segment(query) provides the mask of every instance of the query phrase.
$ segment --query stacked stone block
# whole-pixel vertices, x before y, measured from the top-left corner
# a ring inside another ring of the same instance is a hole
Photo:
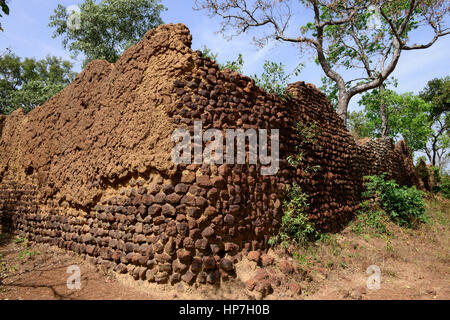
[[[141,43],[123,55],[146,61],[138,52],[148,51],[145,46],[156,46],[163,60],[167,39],[181,39],[179,43],[169,44],[188,64],[177,66],[178,76],[162,86],[169,96],[159,97],[155,94],[154,101],[169,105],[158,110],[173,128],[186,128],[193,134],[195,121],[202,121],[203,129],[276,129],[280,129],[280,169],[272,176],[261,176],[261,164],[179,164],[172,170],[160,170],[152,162],[160,152],[152,152],[136,161],[138,170],[127,169],[126,174],[118,173],[115,178],[100,176],[83,178],[88,189],[100,189],[89,201],[77,202],[77,195],[62,194],[47,175],[51,167],[64,152],[39,168],[12,158],[0,169],[0,215],[3,229],[15,231],[33,241],[55,245],[81,255],[91,262],[121,273],[128,273],[135,278],[160,283],[217,284],[235,275],[234,264],[249,252],[264,251],[268,248],[268,240],[279,232],[287,186],[297,183],[309,196],[309,217],[321,231],[337,231],[346,225],[358,209],[365,175],[386,172],[402,184],[414,184],[414,172],[411,168],[412,162],[405,145],[394,146],[387,141],[358,144],[346,129],[325,96],[312,85],[299,82],[288,86],[288,97],[282,98],[256,87],[253,80],[238,73],[220,69],[216,63],[189,48],[190,36],[183,25],[167,25],[151,31]],[[103,72],[82,75],[68,90],[84,81],[101,83],[107,71],[121,79],[125,76],[101,61],[87,69]],[[90,100],[80,97],[83,112],[79,112],[80,122],[90,118],[88,110],[96,110],[106,101],[104,97],[97,101],[93,95]],[[7,151],[15,149],[10,144],[19,140],[9,138],[16,135],[12,119],[0,135]],[[314,139],[307,140],[298,129],[299,124],[314,131]],[[287,158],[302,153],[302,160],[297,166],[289,165]],[[16,127],[24,126],[35,114],[19,116]],[[103,135],[99,139],[107,145],[118,138]],[[63,103],[58,112],[63,116],[72,110]],[[108,172],[116,172],[114,156],[108,166]],[[135,128],[127,128],[130,138],[138,134]],[[52,126],[49,122],[46,134],[52,138]],[[156,109],[151,105],[142,105],[150,113]],[[128,148],[138,148],[141,142],[137,142]],[[82,146],[90,146],[89,141],[82,141]],[[36,112],[45,112],[45,104]],[[137,94],[133,93],[126,99],[136,98]],[[139,67],[145,70],[145,64],[140,62]],[[146,76],[135,76],[142,81]],[[3,157],[11,156],[4,151]]]

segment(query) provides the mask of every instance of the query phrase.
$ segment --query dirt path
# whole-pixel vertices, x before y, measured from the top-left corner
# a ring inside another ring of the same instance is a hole
[[[93,266],[86,263],[80,258],[68,255],[58,249],[43,245],[36,245],[24,249],[23,244],[12,243],[0,248],[10,270],[6,270],[9,276],[0,284],[0,299],[22,299],[26,300],[43,299],[47,300],[60,299],[114,299],[152,299],[150,293],[125,285],[113,277],[96,270]],[[70,275],[67,270],[70,265],[79,265],[81,272],[81,290],[68,290],[67,285],[67,280]]]
[[[435,198],[427,201],[427,209],[430,219],[428,223],[415,230],[401,228],[391,223],[386,224],[391,235],[381,235],[368,232],[360,234],[353,232],[358,222],[353,223],[326,245],[317,247],[316,253],[325,263],[324,268],[320,269],[325,273],[318,276],[323,280],[311,284],[315,292],[306,299],[450,299],[450,201]],[[366,284],[369,275],[365,272],[370,265],[380,266],[381,274],[380,290],[368,290]]]
[[[449,235],[450,207],[449,203],[435,200],[427,200],[428,212],[431,218],[429,223],[416,230],[403,229],[390,223],[388,227],[391,235],[381,235],[368,232],[355,232],[357,220],[339,234],[329,236],[308,248],[297,248],[292,258],[309,275],[308,280],[301,283],[302,291],[300,295],[295,295],[279,292],[268,295],[268,299],[450,299],[450,239]],[[112,274],[97,269],[78,257],[67,253],[57,248],[39,244],[31,245],[21,238],[6,238],[3,234],[0,240],[0,299],[146,299],[246,299],[242,289],[244,285],[237,280],[228,282],[221,290],[208,287],[191,287],[181,284],[173,286],[164,286],[133,280],[128,276]],[[381,282],[379,290],[368,290],[365,284],[369,276],[366,271],[370,265],[377,265],[381,271]],[[66,283],[69,276],[66,269],[72,265],[78,265],[81,270],[81,290],[69,290]]]

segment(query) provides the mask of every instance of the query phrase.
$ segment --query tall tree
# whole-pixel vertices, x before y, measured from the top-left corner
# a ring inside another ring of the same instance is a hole
[[[346,122],[348,105],[351,98],[358,94],[375,88],[379,88],[394,70],[400,58],[402,51],[424,49],[433,45],[439,37],[450,34],[450,30],[444,26],[444,17],[450,10],[450,2],[443,0],[303,0],[298,1],[286,0],[275,1],[271,0],[196,0],[196,9],[208,11],[211,16],[218,16],[222,18],[222,34],[233,30],[232,36],[243,33],[255,28],[261,29],[260,36],[253,37],[257,45],[264,46],[270,39],[283,42],[297,44],[302,48],[311,49],[325,74],[337,87],[337,113]],[[421,44],[411,44],[412,31],[427,26],[433,31],[434,35],[429,41]],[[305,24],[291,28],[291,22],[300,20],[294,18],[294,13],[302,13],[304,19],[310,16],[306,10],[311,12],[312,19]],[[355,76],[350,79],[346,79],[349,70],[361,71],[359,76]]]
[[[450,146],[450,76],[442,78],[436,78],[428,82],[426,87],[420,93],[420,97],[431,104],[431,110],[429,114],[429,119],[432,124],[433,122],[433,131],[429,143],[425,146],[424,150],[433,166],[439,165],[441,168],[447,159]]]
[[[420,93],[420,97],[432,105],[433,109],[431,116],[435,117],[439,116],[443,114],[448,114],[450,111],[450,76],[447,76],[443,78],[436,78],[429,81],[424,89]]]
[[[413,152],[418,151],[424,152],[427,156],[430,163],[434,166],[442,166],[449,151],[450,144],[449,127],[449,115],[448,111],[443,111],[438,113],[439,108],[432,103],[427,102],[419,96],[410,93],[400,94],[387,89],[381,93],[376,89],[364,94],[359,104],[364,106],[364,111],[356,115],[360,118],[355,117],[354,113],[350,113],[349,122],[350,127],[360,124],[361,128],[356,128],[371,137],[379,137],[383,136],[383,122],[379,110],[379,105],[384,105],[385,107],[389,130],[389,136],[396,140],[401,138],[406,140],[409,146]],[[442,101],[438,97],[435,101]]]
[[[31,58],[22,59],[13,54],[8,53],[0,58],[0,114],[7,114],[20,107],[28,111],[43,103],[60,91],[72,81],[76,75],[72,70],[72,65],[69,61],[65,61],[60,58],[49,56],[42,60],[38,60]]]
[[[354,111],[348,113],[348,119],[347,126],[349,130],[354,136],[357,139],[371,137],[369,138],[374,138],[375,132],[374,123],[369,120],[364,111]]]
[[[161,11],[166,10],[164,6],[160,4],[160,0],[103,0],[97,4],[94,0],[86,0],[79,5],[80,12],[70,12],[63,5],[58,5],[50,19],[49,26],[55,28],[53,37],[62,37],[62,43],[65,48],[69,49],[75,57],[81,53],[85,55],[84,66],[95,59],[104,59],[112,63],[116,61],[124,51],[139,41],[149,29],[153,28],[163,23],[160,15]],[[79,25],[70,23],[72,15],[79,15]]]
[[[450,144],[449,127],[441,117],[439,118],[435,118],[433,125],[433,129],[430,139],[423,149],[427,156],[430,162],[434,166],[439,166],[441,169],[449,152]]]
[[[377,88],[368,93],[364,94],[358,104],[364,106],[366,115],[368,119],[368,126],[373,129],[372,136],[379,137],[383,136],[383,122],[379,110],[379,105],[384,105],[386,109],[386,117],[389,124],[389,136],[396,140],[400,138],[404,138],[412,151],[418,151],[423,149],[430,137],[432,130],[429,115],[431,111],[431,106],[419,97],[411,93],[398,94],[394,91],[386,89],[381,92]]]

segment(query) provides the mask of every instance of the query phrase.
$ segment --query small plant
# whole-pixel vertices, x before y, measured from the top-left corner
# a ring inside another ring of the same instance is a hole
[[[1,260],[2,258],[3,260],[3,254],[0,258],[0,278],[1,280],[1,277],[9,273],[14,273],[17,271],[17,267],[15,266],[9,266],[6,261]]]
[[[384,238],[385,242],[385,250],[388,252],[392,252],[394,251],[393,248],[391,241],[391,239],[387,236],[385,234]]]
[[[383,210],[379,208],[371,208],[368,199],[360,204],[360,209],[358,212],[358,217],[352,228],[352,231],[357,234],[363,234],[361,233],[371,232],[377,236],[389,233],[387,229],[386,222],[390,219]]]
[[[315,145],[317,139],[317,135],[320,134],[320,131],[315,123],[308,125],[302,123],[304,122],[298,121],[295,129],[297,134],[301,139],[300,144],[295,148],[298,150],[302,148],[307,144],[311,144]],[[293,166],[293,167],[297,168],[301,165],[304,160],[304,155],[302,151],[299,151],[297,154],[288,156],[286,159],[289,165]],[[320,164],[312,167],[308,167],[304,170],[307,172],[311,171],[316,172],[321,169]]]
[[[38,255],[41,253],[38,251],[32,251],[28,249],[23,249],[19,254],[19,258],[21,259],[30,258],[36,255]]]
[[[268,243],[269,246],[275,246],[277,244],[278,238],[277,236],[272,236],[274,237],[269,238]]]
[[[300,265],[304,266],[308,265],[308,263],[307,256],[304,254],[300,254],[296,252],[293,255],[294,257]]]
[[[241,73],[243,72],[244,61],[243,58],[242,54],[239,54],[237,59],[234,61],[228,61],[224,64],[218,64],[220,69],[222,70],[227,68],[227,69]],[[213,53],[211,49],[210,49],[204,45],[201,51],[202,55],[202,57],[206,58],[206,57],[216,62],[217,62],[218,57],[219,53]]]
[[[424,223],[428,221],[427,215],[425,213],[425,203],[423,199],[423,191],[417,190],[415,186],[411,187],[401,187],[393,180],[386,181],[385,179],[386,173],[378,176],[371,176],[365,177],[367,191],[363,193],[363,197],[377,197],[377,205],[384,210],[393,222],[401,226],[405,226],[411,228],[416,226],[420,223]]]
[[[303,122],[299,121],[296,125],[296,130],[299,136],[303,137],[303,143],[314,144],[316,143],[317,138],[318,134],[320,134],[319,130],[314,122],[309,125],[304,124]]]
[[[316,238],[317,233],[313,224],[308,220],[307,210],[309,206],[308,201],[308,197],[297,184],[287,187],[287,200],[285,200],[283,204],[285,212],[282,218],[280,231],[279,235],[274,237],[270,240],[270,244],[273,245],[279,242],[284,246],[288,246],[290,242],[294,241],[300,244],[306,243],[308,241]]]
[[[281,63],[272,62],[266,60],[263,67],[263,72],[261,76],[253,75],[256,85],[264,89],[270,93],[274,93],[281,97],[283,100],[287,100],[292,97],[286,92],[286,90],[289,80],[292,76],[298,76],[305,65],[300,64],[290,73],[286,75],[285,66]]]
[[[321,166],[319,165],[315,165],[317,166],[307,167],[305,170],[305,172],[315,172],[313,173],[318,172],[321,168]]]
[[[286,101],[293,97],[286,90],[291,77],[299,75],[305,65],[302,63],[295,67],[293,71],[286,74],[285,67],[282,63],[271,62],[266,60],[263,66],[263,73],[259,76],[255,74],[252,78],[254,79],[256,85],[264,89],[269,93],[273,93],[277,95],[282,99]],[[228,68],[232,71],[243,73],[244,62],[242,54],[239,54],[236,60],[232,61],[228,61],[224,64],[219,64],[219,68],[222,69]],[[201,51],[202,57],[206,57],[216,62],[218,58],[219,53],[213,53],[210,49],[205,46],[204,45]]]
[[[206,58],[206,57],[214,61],[216,61],[218,56],[218,53],[213,53],[211,49],[210,49],[204,45],[201,51],[202,55],[202,57]]]
[[[244,62],[242,54],[239,54],[237,59],[234,61],[227,61],[225,65],[220,65],[220,69],[226,69],[226,68],[232,71],[242,73],[243,71]]]
[[[18,237],[14,239],[14,241],[16,244],[25,243],[26,241],[26,239],[24,238]]]
[[[300,166],[304,159],[303,157],[303,153],[301,152],[297,153],[299,154],[288,156],[286,159],[289,165],[290,165],[296,168]]]
[[[322,233],[317,235],[318,241],[328,245],[331,247],[331,253],[335,256],[339,256],[341,253],[341,248],[336,239],[335,235]]]

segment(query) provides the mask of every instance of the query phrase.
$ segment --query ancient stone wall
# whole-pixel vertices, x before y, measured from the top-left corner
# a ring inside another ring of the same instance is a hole
[[[148,32],[142,41],[125,52],[115,65],[102,61],[94,61],[65,89],[49,101],[27,114],[20,110],[0,119],[0,212],[3,229],[12,229],[33,241],[53,244],[84,256],[87,260],[135,277],[155,282],[218,283],[234,275],[234,263],[251,251],[266,250],[269,238],[278,232],[288,185],[297,184],[309,195],[310,218],[322,231],[335,231],[345,226],[358,209],[364,175],[386,172],[401,184],[415,184],[416,180],[409,151],[404,143],[394,147],[390,141],[355,142],[323,94],[312,85],[299,82],[289,86],[290,99],[283,99],[256,87],[253,80],[237,73],[219,69],[217,64],[190,49],[191,36],[184,24],[162,26]],[[171,151],[175,144],[170,137],[175,128],[185,128],[193,133],[195,121],[201,121],[204,129],[280,129],[280,167],[276,175],[261,175],[261,164],[174,164],[171,160]],[[287,157],[302,154],[300,161],[294,166],[287,161]]]

